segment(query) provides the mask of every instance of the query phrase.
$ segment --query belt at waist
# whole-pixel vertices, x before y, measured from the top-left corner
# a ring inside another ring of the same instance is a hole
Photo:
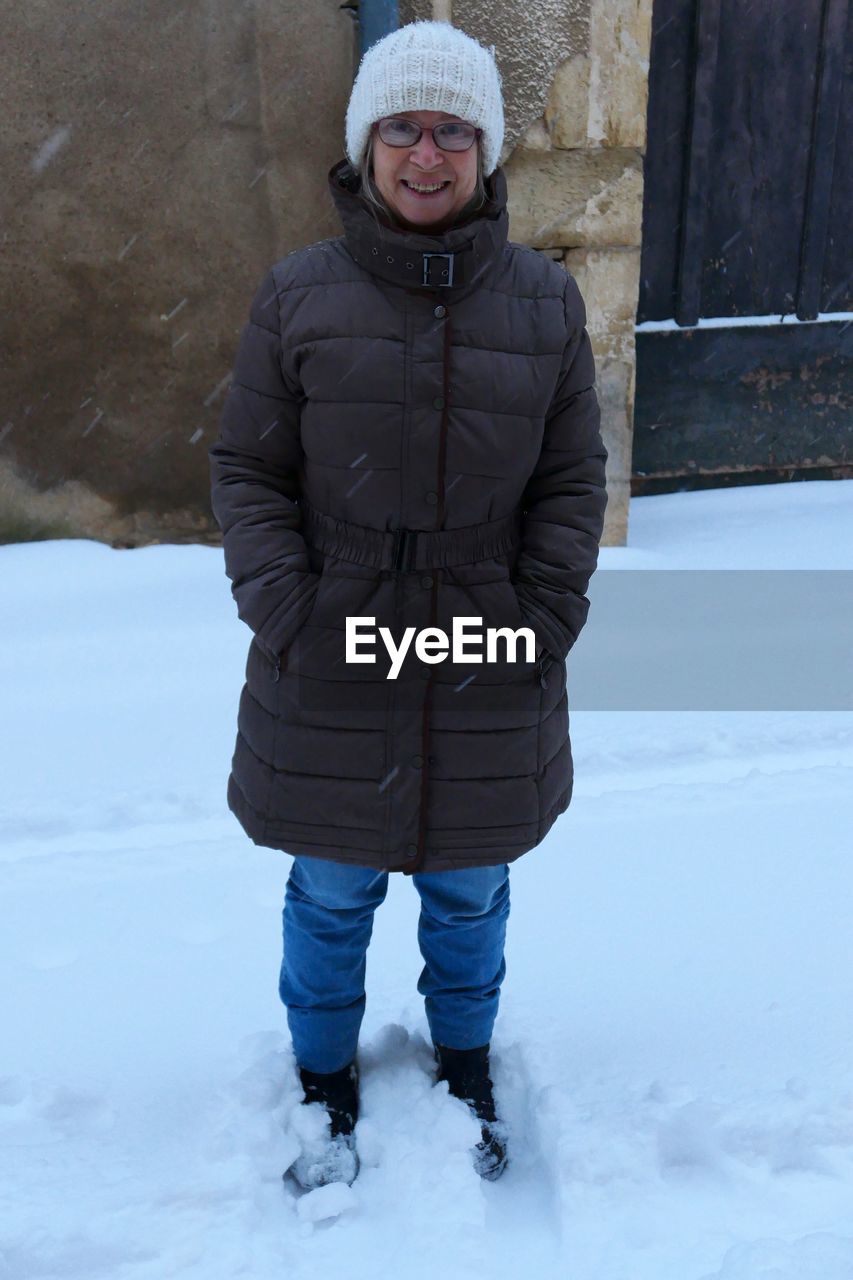
[[[402,573],[467,564],[496,557],[513,548],[519,540],[521,514],[520,508],[499,519],[456,529],[434,530],[415,530],[403,528],[385,531],[341,520],[319,512],[303,499],[299,504],[303,514],[303,534],[308,544],[324,553],[368,567]]]

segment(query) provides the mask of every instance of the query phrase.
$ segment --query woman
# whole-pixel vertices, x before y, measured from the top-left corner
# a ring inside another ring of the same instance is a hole
[[[331,1120],[319,1149],[306,1150],[292,1171],[304,1187],[356,1177],[357,1045],[364,1006],[365,957],[375,910],[384,897],[390,870],[411,875],[422,902],[418,938],[425,963],[419,981],[441,1081],[470,1105],[483,1126],[475,1161],[482,1176],[494,1178],[506,1167],[506,1136],[494,1109],[488,1049],[504,975],[509,863],[540,843],[571,800],[572,776],[564,659],[584,624],[606,506],[605,460],[583,304],[573,279],[548,257],[507,241],[506,181],[498,161],[504,133],[500,81],[492,53],[448,23],[414,22],[376,43],[362,59],[346,115],[347,156],[328,175],[345,234],[293,252],[274,265],[256,294],[238,352],[218,442],[210,450],[213,504],[239,615],[253,629],[228,792],[229,805],[254,843],[294,854],[285,897],[280,985],[306,1102],[318,1101]],[[515,653],[502,635],[482,651],[488,628],[527,629]],[[467,649],[443,647],[462,618],[468,619]],[[347,647],[347,628],[360,618],[361,642]]]

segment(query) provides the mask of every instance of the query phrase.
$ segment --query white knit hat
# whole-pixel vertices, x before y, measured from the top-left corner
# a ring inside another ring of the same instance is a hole
[[[369,48],[362,59],[352,89],[346,116],[346,152],[355,170],[361,166],[372,123],[383,117],[408,110],[436,111],[457,116],[483,130],[480,142],[483,151],[484,173],[487,177],[497,166],[504,136],[504,120],[500,75],[491,49],[486,48],[450,23],[439,21],[414,21],[390,33]]]

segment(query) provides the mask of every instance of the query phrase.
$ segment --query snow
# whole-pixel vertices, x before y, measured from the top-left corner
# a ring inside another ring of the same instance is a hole
[[[853,312],[829,312],[819,314],[812,319],[804,320],[791,313],[755,316],[730,316],[702,317],[694,325],[681,325],[673,318],[645,321],[635,324],[635,332],[683,331],[689,329],[759,327],[776,326],[782,324],[803,324],[853,322]]]
[[[849,481],[809,481],[673,493],[632,499],[629,507],[627,547],[601,547],[599,569],[744,570],[849,570],[853,565],[853,484]]]
[[[354,1184],[294,1195],[280,1177],[299,1149],[299,1094],[277,986],[283,889],[291,858],[250,844],[226,809],[224,796],[249,633],[236,619],[219,549],[167,545],[122,552],[85,539],[0,546],[6,609],[0,643],[4,712],[0,861],[3,867],[0,1260],[2,1280],[162,1280],[384,1275],[595,1280],[851,1280],[853,1272],[853,1087],[850,1071],[853,714],[846,712],[577,712],[570,719],[577,775],[573,803],[543,844],[513,865],[506,982],[493,1044],[496,1096],[509,1126],[512,1164],[496,1184],[480,1181],[468,1155],[479,1130],[463,1105],[430,1080],[430,1048],[417,981],[417,896],[409,880],[393,876],[368,955],[368,1003],[361,1043],[360,1175]],[[627,548],[602,548],[600,568],[852,568],[853,481],[769,485],[634,499]]]

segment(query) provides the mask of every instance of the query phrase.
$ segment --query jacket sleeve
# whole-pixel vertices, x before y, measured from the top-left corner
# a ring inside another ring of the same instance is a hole
[[[298,497],[301,450],[299,431],[301,392],[295,372],[284,370],[277,286],[270,270],[252,301],[249,319],[242,330],[229,389],[221,415],[219,439],[209,448],[212,510],[223,535],[225,566],[240,617],[252,630],[260,647],[274,660],[289,646],[313,607],[320,576],[311,571],[306,544],[300,531],[301,519]]]
[[[565,294],[567,337],[556,388],[546,419],[542,449],[537,464],[526,485],[521,502],[523,512],[520,549],[513,580],[525,625],[532,627],[539,641],[556,658],[563,661],[584,627],[590,603],[584,592],[596,567],[606,508],[605,463],[608,455],[600,434],[600,410],[594,385],[595,370],[583,302],[575,280],[568,275]]]

